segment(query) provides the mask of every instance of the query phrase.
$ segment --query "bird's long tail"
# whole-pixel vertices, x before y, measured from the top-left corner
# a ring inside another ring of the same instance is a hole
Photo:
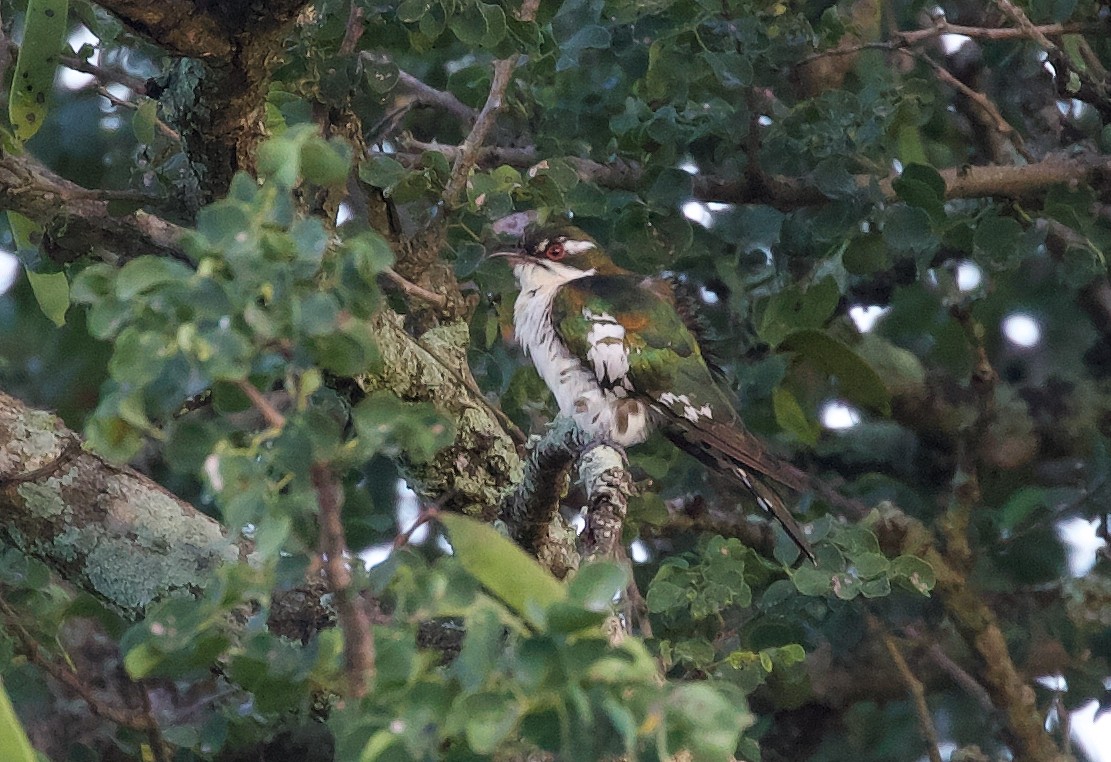
[[[694,424],[669,427],[666,433],[673,442],[715,470],[731,478],[752,494],[758,505],[779,523],[791,539],[812,562],[816,562],[816,558],[802,528],[792,515],[775,489],[765,479],[773,481],[796,492],[810,491],[817,486],[804,472],[770,454],[758,439],[734,424],[719,424],[703,420]],[[823,498],[828,498],[827,492],[837,494],[831,489],[820,489]]]

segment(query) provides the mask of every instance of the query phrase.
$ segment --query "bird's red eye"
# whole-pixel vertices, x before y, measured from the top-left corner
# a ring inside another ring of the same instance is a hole
[[[554,242],[545,249],[545,257],[552,261],[558,261],[564,259],[566,252],[562,242]]]

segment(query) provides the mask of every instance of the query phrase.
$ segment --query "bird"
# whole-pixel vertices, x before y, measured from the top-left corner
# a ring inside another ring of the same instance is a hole
[[[771,454],[760,440],[746,429],[729,396],[716,383],[697,336],[680,309],[668,280],[646,277],[617,266],[593,237],[571,224],[527,230],[515,248],[490,254],[509,260],[520,290],[513,309],[515,337],[558,403],[560,414],[570,417],[592,439],[626,448],[643,442],[654,429],[712,469],[722,473],[753,496],[758,506],[775,519],[807,558],[817,560],[803,530],[767,479],[797,492],[811,487],[807,475]]]

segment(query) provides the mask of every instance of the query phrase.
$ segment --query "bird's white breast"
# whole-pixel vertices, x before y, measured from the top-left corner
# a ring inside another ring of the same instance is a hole
[[[551,314],[553,300],[559,288],[570,280],[594,274],[567,268],[519,264],[514,270],[522,289],[514,307],[515,335],[557,401],[561,414],[574,418],[579,427],[591,435],[626,447],[643,441],[649,433],[649,411],[646,404],[629,396],[631,388],[627,378],[629,364],[624,327],[610,315],[584,309],[583,317],[590,322],[588,365],[570,353],[556,333]]]

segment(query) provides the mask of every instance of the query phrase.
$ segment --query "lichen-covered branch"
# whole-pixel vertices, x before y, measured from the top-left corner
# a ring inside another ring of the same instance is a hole
[[[138,211],[123,215],[109,214],[109,201],[96,192],[88,190],[55,174],[29,155],[16,156],[8,154],[0,157],[0,209],[16,211],[44,227],[43,251],[55,261],[67,262],[89,254],[105,252],[124,260],[145,254],[186,259],[180,243],[184,229],[153,214]]]
[[[148,605],[167,596],[197,593],[220,565],[238,561],[244,551],[231,540],[220,525],[146,477],[127,468],[117,467],[80,448],[77,435],[66,428],[54,414],[30,408],[0,391],[0,508],[4,516],[0,532],[7,542],[54,567],[65,579],[93,594],[128,618],[140,618]]]
[[[522,468],[515,444],[498,418],[498,413],[470,383],[466,352],[469,341],[469,327],[463,322],[445,324],[427,331],[417,340],[404,330],[401,316],[385,309],[374,319],[374,330],[381,360],[379,369],[358,380],[364,390],[388,390],[403,400],[433,402],[457,424],[455,442],[441,451],[429,462],[404,464],[412,487],[426,499],[433,500],[450,493],[442,508],[493,520],[504,496],[520,479]]]
[[[579,558],[575,533],[559,513],[560,501],[566,490],[568,476],[584,443],[584,435],[571,418],[560,417],[554,421],[546,434],[534,442],[524,463],[523,475],[514,491],[506,498],[499,511],[499,518],[506,526],[510,537],[532,554],[557,577],[561,578],[578,566]]]
[[[601,558],[614,557],[620,545],[622,530],[627,511],[627,501],[633,490],[632,478],[628,471],[624,453],[607,444],[590,448],[580,456],[579,477],[587,493],[586,525],[583,542],[585,554],[590,557]]]

